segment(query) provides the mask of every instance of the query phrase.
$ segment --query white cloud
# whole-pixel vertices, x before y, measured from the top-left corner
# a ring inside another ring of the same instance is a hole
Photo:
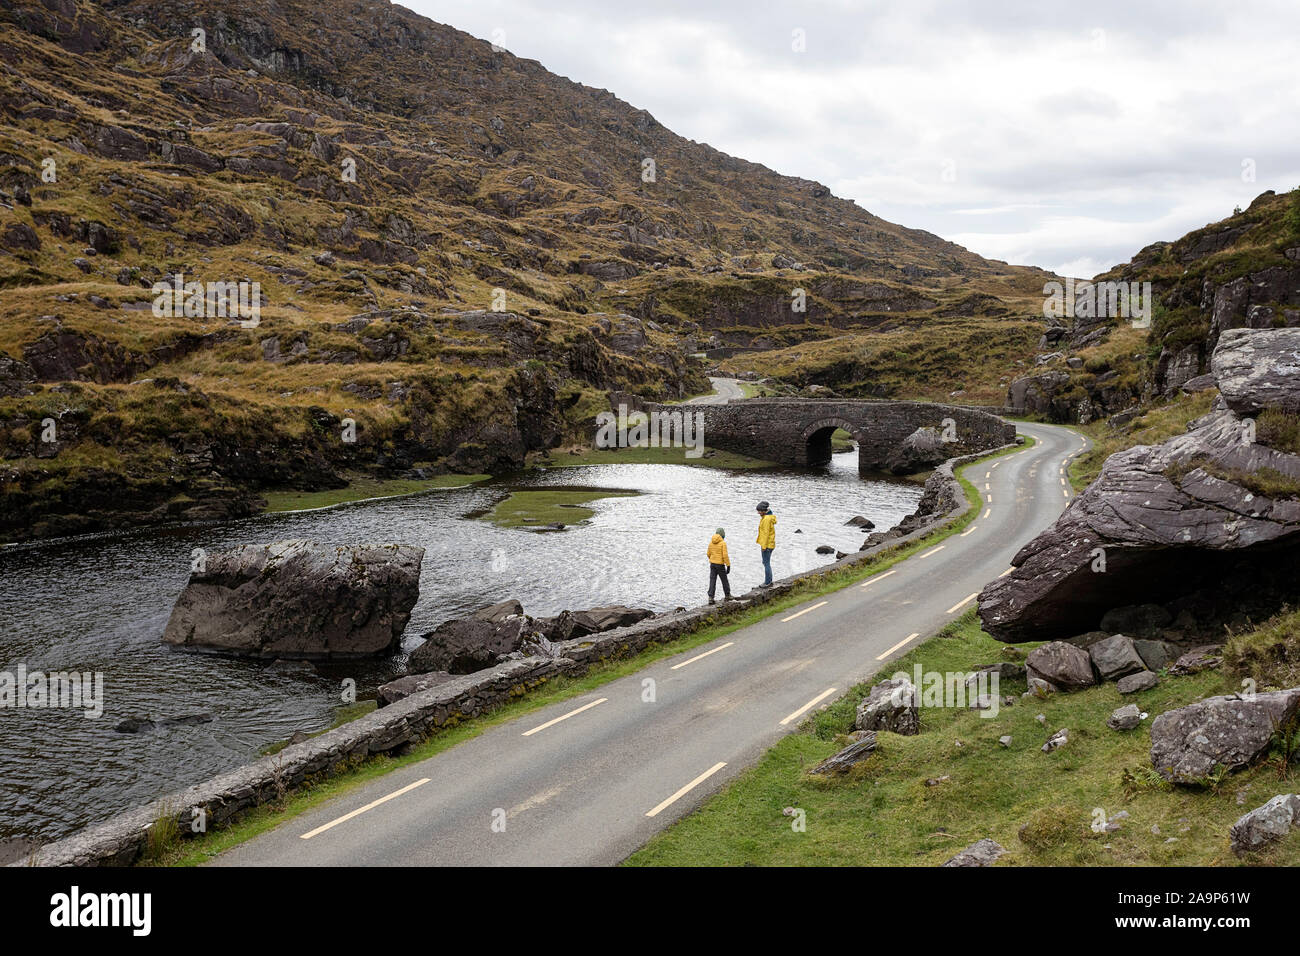
[[[666,0],[638,7],[595,0],[473,0],[408,0],[412,10],[486,39],[502,27],[508,49],[586,85],[607,88],[677,133],[784,173],[818,180],[879,216],[952,239],[983,255],[1073,273],[1125,261],[1143,246],[1222,218],[1266,189],[1300,186],[1300,143],[1293,114],[1300,84],[1293,62],[1300,8],[1287,0],[1154,0],[1139,6],[1124,0],[1094,0],[1089,5],[1033,0],[961,6],[930,0],[775,2]],[[791,30],[805,31],[806,53],[791,50]],[[1242,161],[1254,160],[1256,181],[1242,181]],[[942,176],[946,163],[957,172],[952,182]]]

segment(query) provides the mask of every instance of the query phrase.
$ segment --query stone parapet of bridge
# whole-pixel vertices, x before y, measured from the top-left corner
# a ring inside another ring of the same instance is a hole
[[[843,429],[859,444],[859,473],[867,474],[881,471],[891,454],[918,428],[935,428],[945,440],[945,457],[968,455],[1014,443],[1016,426],[987,410],[966,406],[910,401],[858,401],[834,399],[755,398],[718,405],[665,405],[644,401],[628,393],[611,393],[611,407],[626,406],[629,411],[693,414],[703,414],[704,445],[782,464],[801,467],[821,465],[831,460],[831,436],[836,428]]]

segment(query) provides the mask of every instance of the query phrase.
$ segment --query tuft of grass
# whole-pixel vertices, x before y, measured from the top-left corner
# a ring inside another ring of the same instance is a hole
[[[1258,442],[1278,451],[1294,454],[1300,454],[1300,414],[1285,411],[1278,409],[1265,409],[1256,418],[1256,438]]]
[[[165,805],[160,811],[158,817],[149,827],[143,854],[143,862],[147,864],[159,861],[174,853],[181,843],[181,837],[176,812]]]
[[[1270,619],[1254,631],[1233,635],[1227,642],[1223,651],[1225,664],[1234,673],[1243,677],[1253,677],[1261,689],[1280,689],[1300,685],[1300,609],[1286,609]]]

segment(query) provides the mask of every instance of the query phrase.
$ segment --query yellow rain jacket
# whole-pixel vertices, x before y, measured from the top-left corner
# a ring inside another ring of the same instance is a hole
[[[775,546],[775,529],[776,519],[775,515],[770,513],[763,515],[760,519],[758,533],[756,543],[763,549],[773,549]]]
[[[707,556],[710,563],[726,566],[730,566],[729,556],[725,540],[719,535],[715,533],[712,537],[707,550]]]

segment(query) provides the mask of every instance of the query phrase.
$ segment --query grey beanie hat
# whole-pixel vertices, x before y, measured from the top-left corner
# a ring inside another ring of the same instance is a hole
[[[718,527],[715,531],[716,534],[724,538],[725,538],[725,531],[723,527]]]

